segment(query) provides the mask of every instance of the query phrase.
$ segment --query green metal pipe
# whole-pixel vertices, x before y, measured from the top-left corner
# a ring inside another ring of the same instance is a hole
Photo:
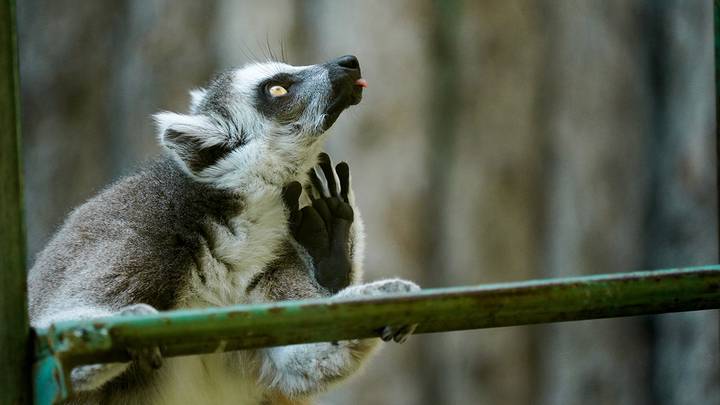
[[[52,355],[61,360],[65,367],[88,363],[128,360],[127,347],[159,346],[165,356],[172,356],[302,343],[377,336],[383,325],[419,324],[416,333],[424,333],[565,321],[720,308],[720,266],[695,268],[497,284],[468,287],[424,290],[415,294],[389,296],[369,299],[337,300],[327,299],[168,312],[150,316],[112,317],[92,320],[59,322],[48,329],[36,330],[42,355]]]
[[[11,0],[0,0],[0,404],[30,404],[31,381],[30,368],[32,356],[30,333],[28,322],[26,296],[25,242],[23,220],[22,187],[20,146],[17,57],[15,15],[15,2]]]
[[[720,265],[693,268],[510,283],[453,288],[424,290],[418,293],[365,299],[291,301],[279,303],[193,310],[174,311],[148,316],[98,318],[92,320],[59,322],[46,329],[36,329],[35,394],[36,405],[51,404],[69,397],[71,390],[68,376],[72,367],[83,364],[129,360],[126,349],[153,346],[159,346],[164,356],[172,356],[207,353],[282,345],[378,336],[384,325],[420,324],[415,333],[423,333],[650,314],[720,308]]]

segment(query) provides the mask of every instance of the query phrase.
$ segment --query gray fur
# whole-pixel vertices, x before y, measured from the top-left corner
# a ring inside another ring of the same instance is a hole
[[[31,323],[40,328],[61,320],[213,306],[321,297],[331,295],[316,279],[312,259],[288,231],[288,214],[281,197],[283,187],[293,181],[308,182],[306,172],[315,165],[325,129],[343,109],[359,101],[359,90],[352,86],[360,69],[342,69],[331,64],[301,68],[269,62],[221,73],[207,89],[194,90],[190,114],[161,113],[157,117],[160,140],[166,150],[166,156],[116,183],[73,211],[39,256],[29,273],[28,286]],[[158,371],[148,367],[145,357],[158,351],[151,348],[134,362],[83,366],[72,371],[76,395],[71,403],[86,404],[217,403],[258,404],[268,400],[299,404],[331,383],[354,372],[375,345],[377,339],[328,344],[298,345],[280,348],[168,359]],[[416,285],[398,279],[365,285],[357,284],[361,281],[362,225],[357,211],[350,239],[353,283],[337,296],[358,296],[418,289]],[[274,99],[263,92],[267,84],[282,78],[289,91],[286,99]],[[405,336],[413,330],[401,328],[392,332]]]
[[[242,198],[229,191],[217,189],[191,180],[172,159],[164,158],[136,174],[121,180],[72,212],[66,222],[38,257],[29,274],[30,317],[35,318],[57,299],[65,299],[70,295],[116,310],[133,303],[146,303],[160,310],[168,310],[177,307],[178,294],[187,282],[187,270],[196,259],[201,244],[212,240],[207,231],[210,223],[222,223],[239,214],[242,209]],[[73,273],[80,266],[87,268],[81,280],[73,279]]]

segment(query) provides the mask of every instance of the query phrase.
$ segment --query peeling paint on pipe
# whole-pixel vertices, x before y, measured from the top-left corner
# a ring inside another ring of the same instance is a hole
[[[418,293],[367,299],[325,299],[166,312],[153,315],[99,318],[92,320],[59,322],[46,329],[36,329],[39,354],[35,375],[53,375],[42,371],[42,367],[57,367],[66,375],[73,366],[91,363],[129,360],[126,349],[158,345],[165,357],[302,343],[372,337],[377,337],[384,325],[420,324],[415,333],[426,333],[650,314],[720,308],[720,266],[691,268],[483,285],[479,286],[424,290]],[[66,396],[57,388],[61,398]]]

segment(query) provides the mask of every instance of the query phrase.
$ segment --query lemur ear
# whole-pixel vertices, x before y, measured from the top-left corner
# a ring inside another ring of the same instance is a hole
[[[180,158],[192,172],[198,172],[215,163],[232,150],[228,142],[228,135],[215,123],[207,116],[195,114],[188,115],[169,112],[161,112],[153,116],[158,129],[158,137],[161,145]]]
[[[198,88],[190,91],[191,100],[190,105],[190,112],[194,114],[198,112],[198,108],[202,102],[205,97],[207,91],[202,88]]]

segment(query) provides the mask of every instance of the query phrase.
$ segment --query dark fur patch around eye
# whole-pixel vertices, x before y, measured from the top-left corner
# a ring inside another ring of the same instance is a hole
[[[202,142],[195,136],[172,130],[167,130],[165,134],[165,139],[193,172],[199,172],[208,167],[213,165],[226,156],[238,145],[225,143],[208,146],[203,146]]]
[[[293,75],[288,73],[279,73],[266,80],[261,83],[261,87],[264,89],[268,87],[268,85],[280,85],[284,87],[289,87],[300,78],[295,76],[297,75]]]
[[[293,74],[287,73],[279,73],[259,83],[256,90],[255,102],[255,106],[258,111],[265,116],[278,122],[285,124],[295,121],[301,114],[304,107],[302,102],[302,98],[298,92],[302,92],[303,83],[307,75],[306,71]],[[274,85],[281,85],[289,91],[286,95],[279,97],[274,97],[269,94],[268,88]]]

